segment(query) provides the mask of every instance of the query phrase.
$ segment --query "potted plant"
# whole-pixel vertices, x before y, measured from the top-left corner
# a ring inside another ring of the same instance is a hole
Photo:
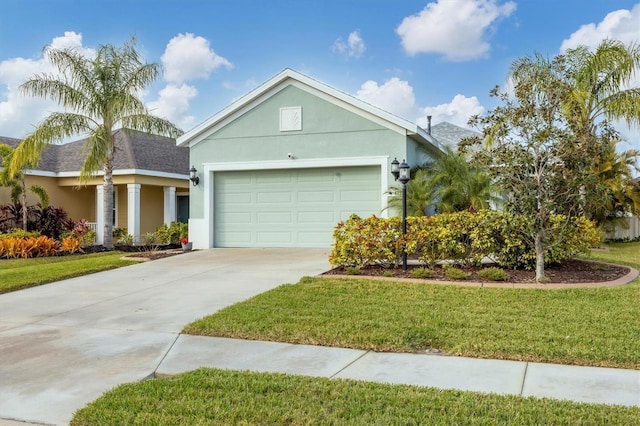
[[[189,242],[187,238],[181,238],[181,240],[180,240],[183,251],[191,251],[192,249],[192,242]]]

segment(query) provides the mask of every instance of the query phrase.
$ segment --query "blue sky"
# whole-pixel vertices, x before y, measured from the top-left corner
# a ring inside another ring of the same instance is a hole
[[[17,87],[34,73],[50,69],[41,56],[44,45],[84,48],[88,54],[99,45],[108,43],[120,45],[134,35],[146,60],[163,64],[163,75],[142,97],[150,108],[188,130],[287,67],[425,126],[427,115],[432,115],[434,124],[445,120],[463,126],[471,114],[483,113],[496,105],[487,93],[496,85],[503,85],[512,60],[538,52],[551,57],[579,44],[594,46],[606,37],[640,42],[640,2],[621,0],[402,0],[281,0],[261,1],[239,0],[92,0],[17,0],[0,2],[0,136],[23,137],[56,105],[37,99],[27,99],[19,94]],[[639,130],[619,128],[635,148],[640,149]]]

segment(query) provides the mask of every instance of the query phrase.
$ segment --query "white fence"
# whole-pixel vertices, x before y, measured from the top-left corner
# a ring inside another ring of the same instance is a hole
[[[628,217],[619,219],[620,222],[624,222],[624,224],[617,224],[614,229],[606,231],[605,236],[606,240],[632,240],[640,237],[640,219],[636,216],[632,216]]]

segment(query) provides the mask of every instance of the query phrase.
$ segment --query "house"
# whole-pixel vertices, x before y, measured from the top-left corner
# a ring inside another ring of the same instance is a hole
[[[405,160],[410,166],[422,164],[442,150],[434,136],[415,124],[382,110],[291,69],[286,69],[177,139],[178,145],[190,149],[190,163],[195,167],[199,183],[191,188],[190,201],[189,234],[195,248],[228,247],[331,247],[334,226],[354,213],[364,217],[370,215],[387,216],[387,191],[393,180],[390,170],[392,160]]]
[[[186,222],[189,215],[189,182],[188,177],[189,153],[187,148],[177,146],[174,139],[128,130],[115,130],[116,151],[113,171],[114,187],[114,227],[127,228],[127,232],[134,236],[134,241],[139,242],[144,233],[153,231],[160,225],[178,220]],[[36,170],[25,170],[26,187],[36,184],[45,188],[50,198],[50,205],[64,208],[73,220],[85,219],[93,223],[98,231],[103,228],[103,188],[101,172],[81,187],[79,180],[80,170],[84,160],[85,139],[63,144],[46,147]],[[0,188],[0,204],[10,203],[9,188]],[[0,136],[0,142],[16,148],[20,140]],[[37,203],[37,198],[32,193],[28,197],[28,203]],[[98,244],[102,244],[102,233],[97,231]]]

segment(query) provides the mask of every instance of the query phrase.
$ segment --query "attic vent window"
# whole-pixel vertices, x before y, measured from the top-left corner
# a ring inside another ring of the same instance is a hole
[[[302,109],[300,105],[296,107],[286,107],[280,108],[280,131],[298,131],[302,130]]]

